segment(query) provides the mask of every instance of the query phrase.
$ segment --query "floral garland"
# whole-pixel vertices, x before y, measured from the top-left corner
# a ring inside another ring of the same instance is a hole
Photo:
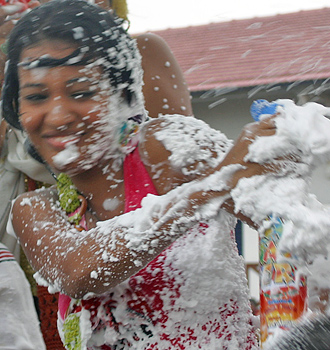
[[[80,194],[70,178],[67,174],[62,173],[57,176],[57,188],[59,196],[59,200],[61,208],[67,213],[69,222],[76,225],[76,229],[81,229],[79,225],[87,209],[87,200]]]

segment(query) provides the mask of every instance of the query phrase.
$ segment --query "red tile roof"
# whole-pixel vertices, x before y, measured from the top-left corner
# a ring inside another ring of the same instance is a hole
[[[330,7],[318,10],[304,11],[288,14],[216,23],[205,25],[163,30],[154,32],[167,41],[182,68],[191,91],[198,91],[224,87],[242,87],[276,83],[284,83],[307,80],[326,79],[330,77]]]

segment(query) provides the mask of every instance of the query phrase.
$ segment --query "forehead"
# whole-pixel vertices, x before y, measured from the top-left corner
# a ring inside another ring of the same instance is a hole
[[[93,76],[95,80],[99,80],[103,70],[100,65],[94,64],[89,64],[88,66],[80,65],[69,65],[50,67],[41,67],[29,68],[19,67],[19,73],[20,79],[23,84],[28,80],[38,81],[43,80],[52,83],[69,80],[71,81],[75,77],[89,77],[90,80]],[[57,59],[65,58],[76,50],[76,46],[64,41],[44,41],[39,44],[27,48],[22,51],[21,58],[22,63],[26,62],[30,63],[37,60],[42,57],[49,57]]]
[[[72,53],[73,53],[76,48],[74,44],[63,41],[58,40],[50,41],[45,40],[35,45],[28,47],[23,50],[20,58],[21,62],[29,62],[37,59],[44,56],[49,56],[53,58],[60,59],[66,57]]]

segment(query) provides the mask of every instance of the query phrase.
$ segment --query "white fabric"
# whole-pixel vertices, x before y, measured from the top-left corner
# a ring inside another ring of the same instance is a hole
[[[25,174],[35,180],[47,183],[54,183],[54,180],[51,175],[45,167],[29,156],[24,147],[24,143],[26,138],[24,133],[18,130],[12,129],[8,130],[0,158],[0,235],[0,241],[6,245],[19,262],[19,246],[17,242],[17,239],[7,234],[6,227],[11,206],[11,202],[16,196],[25,191],[25,186],[24,182]]]
[[[42,337],[36,312],[29,284],[23,272],[17,262],[13,260],[11,261],[4,261],[0,262],[0,308],[1,312],[0,317],[0,350],[45,350],[46,348]],[[7,248],[2,244],[0,243],[0,248]]]

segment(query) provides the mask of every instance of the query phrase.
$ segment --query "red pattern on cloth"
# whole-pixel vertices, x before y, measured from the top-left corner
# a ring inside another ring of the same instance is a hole
[[[45,287],[38,285],[37,290],[39,303],[40,315],[40,326],[47,350],[65,350],[58,332],[57,325],[57,313],[58,305],[59,293],[49,293],[47,287]]]
[[[2,262],[11,261],[15,261],[15,257],[13,255],[8,249],[4,248],[0,248],[0,263]]]

